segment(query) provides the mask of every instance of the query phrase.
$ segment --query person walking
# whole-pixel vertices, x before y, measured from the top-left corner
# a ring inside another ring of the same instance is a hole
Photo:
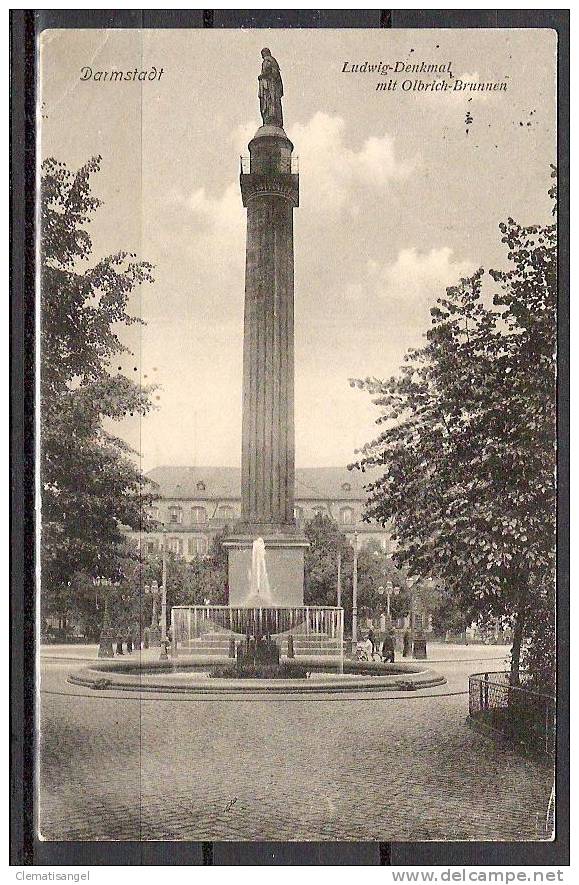
[[[409,657],[411,654],[411,639],[409,630],[407,629],[403,636],[403,657]]]
[[[381,653],[383,662],[387,662],[394,663],[395,657],[395,649],[394,638],[391,631],[387,631],[383,640]]]

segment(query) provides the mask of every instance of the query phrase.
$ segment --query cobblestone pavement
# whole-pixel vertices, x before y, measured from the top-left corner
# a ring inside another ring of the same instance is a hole
[[[80,689],[65,682],[68,673],[84,665],[82,661],[44,659],[42,682],[40,828],[45,839],[68,840],[389,840],[531,840],[546,837],[544,826],[552,780],[551,767],[520,756],[464,724],[468,709],[467,674],[501,667],[496,648],[477,649],[478,661],[470,648],[462,650],[470,660],[436,664],[449,683],[441,688],[405,696],[301,698],[245,700],[138,695]]]

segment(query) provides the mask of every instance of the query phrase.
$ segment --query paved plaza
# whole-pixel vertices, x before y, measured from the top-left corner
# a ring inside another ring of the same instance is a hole
[[[96,648],[48,647],[43,648],[40,784],[40,830],[48,840],[354,840],[377,841],[432,840],[544,840],[547,808],[553,777],[551,766],[523,756],[467,726],[469,673],[505,669],[505,648],[489,646],[429,648],[430,663],[447,678],[447,685],[414,693],[385,693],[379,696],[282,697],[246,699],[180,695],[146,695],[109,691],[97,692],[67,684],[66,676],[96,658]]]

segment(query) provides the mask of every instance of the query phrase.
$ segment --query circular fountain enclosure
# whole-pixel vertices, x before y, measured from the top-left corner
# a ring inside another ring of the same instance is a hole
[[[344,661],[343,672],[338,672],[338,668],[316,659],[303,658],[298,661],[285,661],[286,667],[307,668],[308,678],[251,679],[211,678],[211,669],[216,666],[210,659],[173,662],[169,661],[155,661],[147,663],[136,661],[100,661],[69,675],[68,682],[97,690],[119,690],[152,693],[223,694],[299,694],[369,692],[389,690],[411,692],[443,685],[447,680],[430,668],[414,663],[385,664],[373,662]]]

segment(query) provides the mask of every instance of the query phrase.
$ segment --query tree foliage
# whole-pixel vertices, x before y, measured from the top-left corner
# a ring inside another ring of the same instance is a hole
[[[123,440],[103,428],[103,419],[121,420],[127,413],[143,415],[151,408],[150,388],[142,388],[115,369],[115,359],[126,350],[118,335],[121,328],[141,321],[128,312],[129,297],[141,284],[152,282],[152,266],[123,251],[96,260],[87,228],[101,203],[91,192],[91,176],[99,170],[99,156],[74,173],[51,157],[42,163],[40,198],[40,376],[42,523],[41,549],[44,592],[58,594],[79,570],[91,574],[111,574],[117,566],[119,550],[124,543],[120,525],[142,528],[142,506],[151,501],[152,493],[132,459],[132,452]]]
[[[334,520],[327,516],[317,515],[305,525],[305,534],[310,544],[305,555],[305,587],[304,600],[306,605],[322,605],[333,606],[337,604],[338,555],[341,559],[341,602],[344,609],[345,627],[349,629],[352,617],[352,606],[354,555],[353,546]],[[393,588],[390,607],[392,619],[396,619],[409,614],[411,598],[407,567],[399,568],[390,555],[385,553],[379,542],[369,539],[359,546],[357,561],[357,602],[359,615],[366,614],[374,616],[387,610],[386,584],[390,582]],[[441,594],[432,581],[422,581],[414,587],[415,599],[419,595],[428,611],[435,612],[440,604]]]
[[[411,574],[438,579],[454,596],[461,610],[491,616],[509,616],[514,622],[512,681],[519,679],[520,654],[525,640],[537,635],[528,629],[530,613],[546,599],[555,579],[555,386],[557,265],[556,224],[523,226],[510,219],[499,227],[507,250],[508,270],[484,272],[482,268],[449,289],[432,310],[432,325],[423,348],[409,350],[399,376],[383,381],[372,377],[350,382],[371,394],[379,411],[380,435],[362,449],[356,466],[363,471],[376,467],[379,475],[370,482],[366,517],[394,523],[398,565],[408,567]],[[483,282],[493,289],[492,303],[486,295]]]
[[[341,572],[342,588],[351,583],[353,551],[346,537],[340,530],[336,522],[327,516],[317,515],[305,525],[305,535],[310,544],[305,554],[305,577],[304,600],[306,605],[318,605],[335,606],[337,602],[338,557],[341,556]]]

